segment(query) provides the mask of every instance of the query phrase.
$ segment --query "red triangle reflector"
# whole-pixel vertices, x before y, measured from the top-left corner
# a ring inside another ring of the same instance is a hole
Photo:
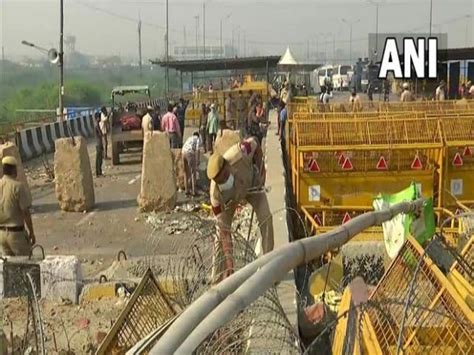
[[[386,170],[388,169],[388,165],[386,160],[385,159],[383,155],[382,155],[379,160],[376,167],[377,170]]]
[[[411,169],[416,170],[421,170],[423,168],[422,163],[417,154],[411,164]]]
[[[457,152],[452,162],[453,166],[458,167],[462,166],[463,165],[463,161],[461,156],[459,152]]]
[[[345,158],[344,162],[342,166],[342,169],[345,170],[353,170],[353,166],[349,158]]]
[[[320,218],[318,214],[316,212],[313,217],[314,221],[320,226],[322,226],[322,223]]]
[[[316,160],[314,159],[312,159],[309,164],[308,167],[310,172],[320,172],[320,168]]]
[[[345,157],[343,153],[341,153],[340,157],[339,155],[338,163],[339,165],[343,165],[344,161],[345,161]]]
[[[463,154],[463,156],[472,156],[472,152],[469,146],[468,146],[466,147],[465,148]]]
[[[348,222],[352,219],[348,212],[346,212],[342,221],[342,224],[344,224]]]

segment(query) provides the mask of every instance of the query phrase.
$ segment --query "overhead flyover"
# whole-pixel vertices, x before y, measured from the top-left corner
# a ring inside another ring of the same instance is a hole
[[[281,56],[259,56],[257,57],[229,58],[207,59],[186,60],[170,61],[151,60],[151,63],[165,68],[167,67],[183,73],[189,73],[201,71],[213,71],[236,70],[243,70],[250,69],[259,70],[276,68]]]

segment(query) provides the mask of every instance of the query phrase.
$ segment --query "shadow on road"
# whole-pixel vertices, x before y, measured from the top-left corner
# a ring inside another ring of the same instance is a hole
[[[138,204],[136,198],[132,199],[123,200],[109,201],[105,201],[97,202],[94,209],[102,211],[108,211],[121,209],[125,209],[133,207],[138,207]]]
[[[93,210],[104,211],[109,211],[114,210],[125,209],[133,207],[138,207],[136,199],[127,199],[129,200],[106,201],[96,202]],[[40,214],[45,214],[52,213],[61,211],[58,203],[43,203],[45,204],[40,204],[32,206],[32,213],[37,215]]]

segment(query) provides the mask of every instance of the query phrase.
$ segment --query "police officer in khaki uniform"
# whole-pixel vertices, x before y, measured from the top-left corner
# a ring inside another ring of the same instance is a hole
[[[415,101],[415,99],[412,92],[411,92],[409,88],[409,84],[406,82],[404,83],[403,84],[403,90],[400,99],[401,102],[408,102]]]
[[[231,225],[236,208],[239,203],[248,202],[253,206],[258,220],[262,241],[263,252],[267,253],[273,250],[274,243],[272,218],[264,188],[265,170],[263,166],[262,150],[255,138],[251,137],[231,147],[222,155],[215,153],[208,160],[207,175],[211,182],[210,187],[210,198],[213,212],[217,220],[218,237],[217,242],[217,253],[223,252],[223,267],[217,266],[220,270],[224,269],[222,277],[226,278],[232,274],[234,265],[232,255],[233,249],[231,233]]]
[[[0,245],[3,255],[14,256],[25,256],[30,255],[32,245],[35,244],[35,238],[31,216],[29,209],[30,205],[28,200],[26,188],[24,184],[16,180],[17,176],[17,162],[14,157],[9,156],[2,158],[3,172],[3,176],[0,180]],[[27,231],[24,228],[26,223]]]

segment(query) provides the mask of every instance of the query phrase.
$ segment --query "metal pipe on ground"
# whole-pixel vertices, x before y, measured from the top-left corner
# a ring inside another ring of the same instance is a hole
[[[342,246],[359,233],[369,227],[380,224],[391,219],[399,213],[408,213],[418,210],[422,207],[424,200],[420,199],[412,202],[404,202],[397,204],[386,210],[370,212],[357,217],[332,231],[313,237],[294,242],[261,257],[210,289],[185,310],[152,349],[151,354],[192,353],[210,334],[233,318],[236,314],[254,301],[276,282],[285,276],[287,272],[302,264],[317,258],[328,251]]]

